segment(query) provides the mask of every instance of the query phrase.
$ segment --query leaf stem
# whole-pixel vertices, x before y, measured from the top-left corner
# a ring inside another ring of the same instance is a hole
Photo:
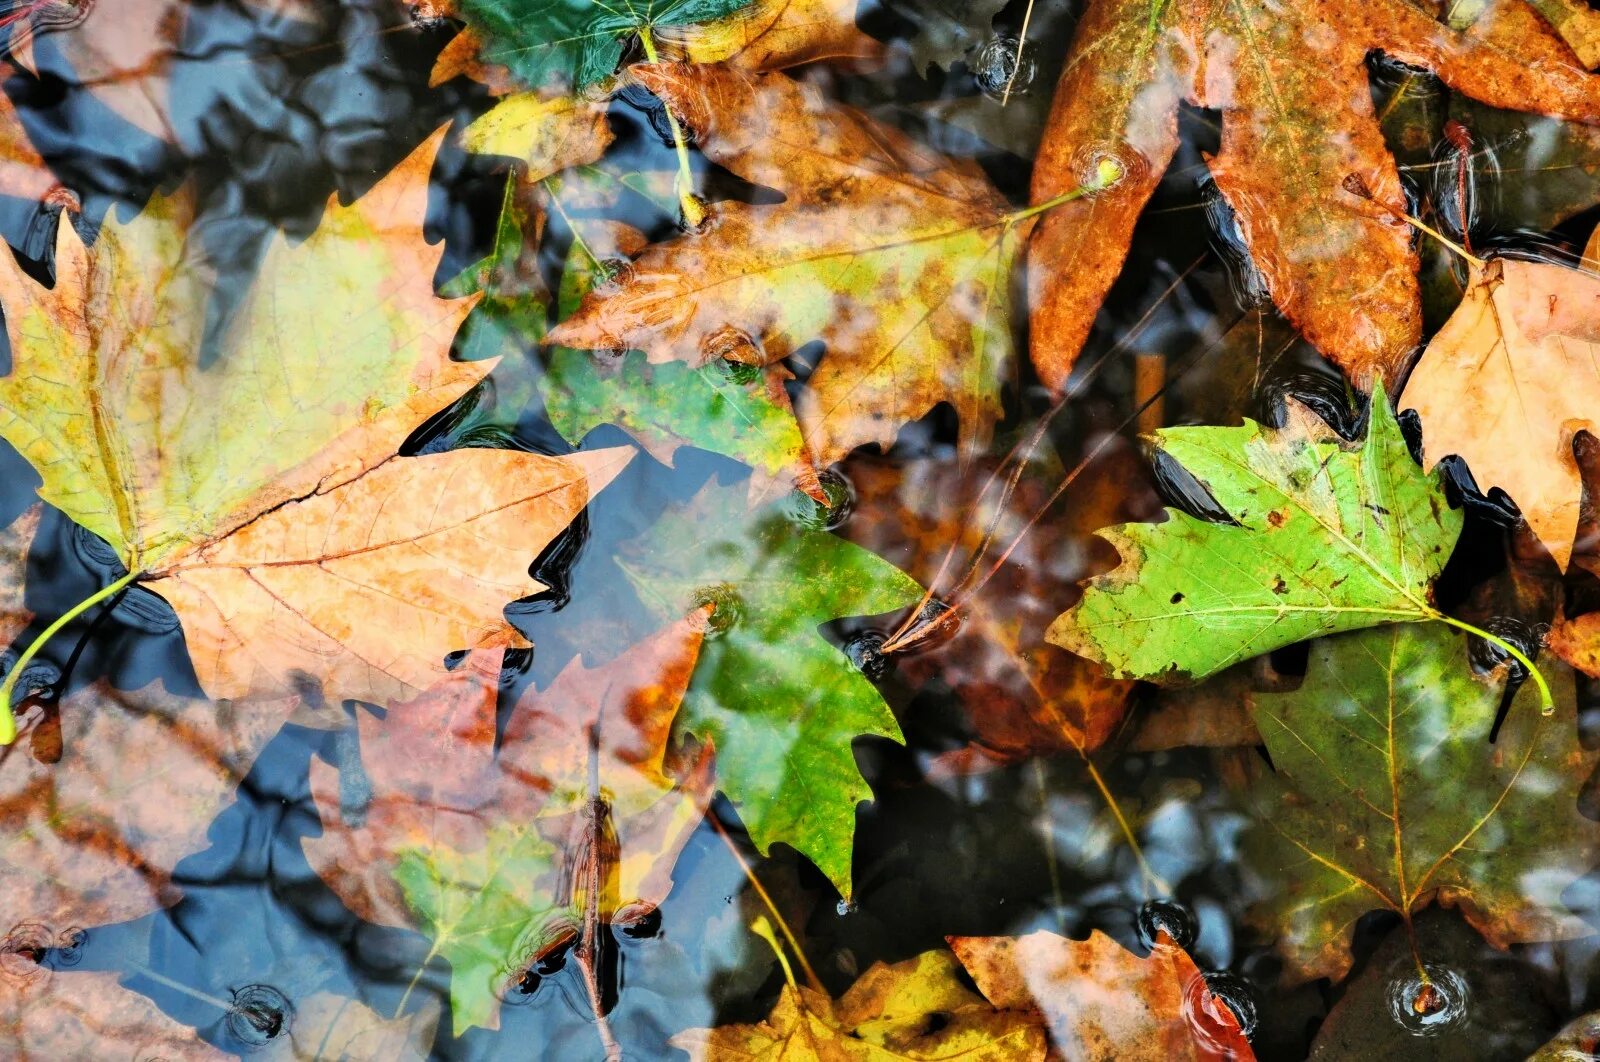
[[[670,106],[663,101],[663,106],[671,131],[678,160],[679,172],[676,180],[680,208],[685,226],[696,230],[705,221],[706,213],[705,208],[694,194],[691,165],[686,141],[679,123]],[[660,62],[649,25],[641,25],[638,31],[648,61],[653,64]]]
[[[707,819],[722,839],[741,867],[746,877],[776,923],[796,957],[810,987],[820,992],[826,991],[794,933],[750,865],[720,821],[712,814]],[[792,974],[788,980],[793,983]]]
[[[1093,179],[1069,191],[1033,206],[1004,215],[1001,220],[1004,225],[1009,226],[1043,213],[1069,202],[1105,191],[1121,182],[1126,175],[1126,168],[1119,159],[1107,155],[1097,162]]]
[[[1541,698],[1541,715],[1550,716],[1555,710],[1553,695],[1545,678],[1530,658],[1509,641],[1478,627],[1441,612],[1434,612],[1430,618],[1475,635],[1501,648],[1526,669],[1538,688]]]
[[[119,579],[75,605],[44,630],[27,648],[17,660],[0,686],[0,745],[10,745],[16,738],[16,722],[10,705],[17,683],[27,667],[43,647],[65,627],[88,610],[119,593],[141,576],[142,572],[130,571]]]

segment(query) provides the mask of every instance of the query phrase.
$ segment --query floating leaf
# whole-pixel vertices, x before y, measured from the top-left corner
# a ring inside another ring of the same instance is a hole
[[[56,284],[45,289],[7,256],[0,264],[0,295],[12,348],[13,372],[0,381],[0,431],[44,477],[40,495],[111,546],[131,575],[174,605],[201,685],[214,699],[296,692],[292,671],[319,677],[336,694],[379,700],[429,686],[447,652],[472,646],[524,644],[502,616],[504,604],[542,589],[526,574],[530,561],[629,458],[621,451],[558,458],[476,449],[396,459],[395,451],[418,424],[471,388],[493,365],[449,361],[450,340],[473,300],[440,300],[431,287],[439,255],[421,237],[429,174],[441,132],[349,208],[331,201],[316,232],[296,247],[279,238],[267,249],[254,285],[224,336],[215,365],[202,365],[202,338],[211,292],[187,239],[192,210],[187,196],[156,200],[132,222],[108,221],[92,250],[66,225],[58,238]]]
[[[462,145],[472,153],[508,156],[523,164],[520,179],[533,183],[568,168],[597,161],[614,139],[606,119],[607,101],[592,101],[568,95],[525,92],[509,96],[474,121],[462,132]]]
[[[1373,52],[1436,72],[1453,89],[1496,106],[1600,122],[1600,81],[1580,69],[1569,50],[1521,0],[1496,0],[1468,33],[1453,31],[1407,0],[1331,0],[1311,6],[1245,0],[1221,6],[1194,0],[1093,0],[1083,17],[1062,72],[1033,177],[1033,199],[1041,203],[1081,184],[1097,158],[1121,158],[1128,176],[1107,194],[1058,207],[1042,220],[1029,251],[1033,284],[1032,357],[1041,377],[1051,388],[1062,388],[1102,302],[1121,269],[1137,219],[1179,146],[1177,111],[1181,102],[1222,111],[1222,148],[1208,165],[1275,303],[1308,339],[1364,388],[1379,377],[1392,385],[1421,336],[1422,321],[1410,227],[1390,213],[1408,205],[1372,105],[1365,59]],[[1371,198],[1345,190],[1353,174]]]
[[[268,1062],[348,1062],[365,1059],[389,1062],[427,1062],[441,1014],[437,998],[427,997],[416,1011],[386,1019],[361,1002],[328,993],[318,993],[297,1004],[286,1034],[277,1036],[256,1056]]]
[[[721,63],[733,68],[757,71],[773,71],[818,61],[861,63],[882,58],[883,44],[856,28],[857,0],[753,0],[749,4],[721,18],[696,25],[663,27],[657,36],[663,58],[704,64]]]
[[[1294,978],[1340,977],[1350,968],[1350,936],[1357,920],[1372,910],[1391,910],[1405,919],[1432,903],[1455,907],[1496,946],[1591,933],[1561,902],[1562,890],[1590,870],[1600,849],[1600,826],[1580,816],[1576,799],[1596,759],[1578,746],[1570,672],[1559,671],[1556,713],[1545,717],[1527,688],[1514,700],[1497,732],[1493,729],[1505,689],[1504,671],[1482,679],[1469,669],[1463,635],[1432,625],[1399,625],[1315,642],[1303,686],[1293,693],[1256,693],[1252,710],[1276,773],[1255,788],[1259,822],[1247,839],[1251,867],[1273,891],[1259,913],[1275,932]]]
[[[670,1042],[698,1062],[817,1059],[821,1062],[890,1062],[895,1059],[989,1062],[1041,1062],[1046,1056],[1046,1034],[1037,1019],[1021,1012],[995,1009],[960,984],[958,967],[948,952],[930,951],[893,965],[875,964],[836,1002],[814,988],[785,984],[769,1017],[759,1024],[726,1026],[678,1033]]]
[[[1154,447],[1188,471],[1229,517],[1229,523],[1209,522],[1172,509],[1165,524],[1123,524],[1100,532],[1123,557],[1120,567],[1089,582],[1082,601],[1051,625],[1049,640],[1110,666],[1117,675],[1165,681],[1199,680],[1241,660],[1319,635],[1386,623],[1437,619],[1429,586],[1447,562],[1462,527],[1462,514],[1449,508],[1437,474],[1426,474],[1415,465],[1380,385],[1373,395],[1367,436],[1360,444],[1345,444],[1305,407],[1290,401],[1287,426],[1275,430],[1247,420],[1242,427],[1183,427],[1155,432]]]
[[[580,933],[587,912],[605,923],[623,912],[641,914],[658,904],[671,888],[671,866],[710,799],[709,755],[678,769],[666,761],[667,741],[700,637],[682,621],[601,668],[586,671],[574,662],[544,693],[529,690],[514,708],[497,756],[494,746],[501,653],[480,650],[452,675],[410,703],[392,705],[384,721],[364,712],[358,720],[363,762],[373,797],[356,821],[342,809],[339,773],[319,761],[310,778],[325,832],[303,843],[309,863],[349,907],[370,922],[425,930],[452,967],[451,1000],[457,1035],[472,1026],[498,1027],[499,993],[522,978],[531,962]],[[610,839],[611,856],[586,850],[581,838],[595,826]],[[593,911],[583,884],[594,880],[601,907]]]
[[[778,189],[787,197],[779,206],[718,203],[708,229],[655,246],[637,258],[625,283],[593,295],[550,335],[550,341],[587,349],[640,348],[653,362],[681,361],[697,367],[718,358],[766,367],[816,339],[828,345],[797,406],[804,437],[819,467],[868,442],[888,447],[901,426],[947,401],[962,420],[962,453],[972,456],[984,449],[1000,412],[1000,385],[1012,355],[1011,262],[1032,220],[1009,221],[1005,203],[975,164],[938,156],[857,110],[826,102],[817,90],[782,76],[665,64],[631,71],[693,129],[705,155],[748,180]]]
[[[1209,990],[1191,958],[1163,932],[1148,957],[1140,958],[1096,929],[1086,941],[1074,941],[1043,930],[1020,937],[948,937],[952,950],[985,996],[995,1007],[1037,1013],[1048,1027],[1056,1056],[1080,1062],[1160,1062],[1246,1060],[1255,1058],[1233,1014]]]
[[[101,1059],[166,1060],[170,1062],[223,1062],[238,1056],[218,1050],[201,1039],[197,1031],[170,1018],[146,997],[122,986],[114,973],[97,971],[51,970],[15,953],[3,956],[6,975],[0,988],[0,1054],[17,1061]]]
[[[871,796],[851,748],[856,736],[871,735],[900,740],[901,731],[879,692],[842,652],[821,637],[820,625],[844,617],[877,615],[915,603],[921,591],[910,578],[875,555],[830,534],[791,521],[777,505],[748,512],[744,492],[710,484],[689,505],[663,515],[648,538],[625,549],[619,561],[644,603],[665,620],[712,603],[708,634],[679,725],[682,730],[709,740],[717,750],[719,787],[735,803],[754,843],[764,854],[774,842],[785,842],[812,860],[847,898],[851,892],[850,870],[857,803]]]
[[[1425,467],[1433,468],[1443,456],[1454,454],[1466,460],[1480,489],[1499,487],[1514,499],[1530,527],[1565,571],[1578,527],[1583,481],[1572,446],[1578,431],[1600,432],[1600,327],[1595,326],[1600,305],[1600,275],[1551,263],[1496,258],[1471,269],[1471,282],[1459,307],[1431,341],[1406,384],[1400,405],[1415,409],[1423,424]]]

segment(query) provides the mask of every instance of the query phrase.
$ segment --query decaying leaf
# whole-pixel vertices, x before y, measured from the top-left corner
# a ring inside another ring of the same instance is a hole
[[[1528,524],[1564,571],[1571,556],[1582,498],[1582,478],[1572,446],[1578,431],[1600,432],[1600,275],[1551,263],[1496,258],[1471,269],[1471,282],[1457,310],[1431,341],[1407,383],[1400,404],[1416,410],[1423,424],[1425,466],[1431,469],[1441,458],[1455,453],[1466,461],[1480,489],[1501,488],[1516,502]]]
[[[24,954],[11,952],[0,956],[0,1053],[13,1062],[54,1062],[95,1059],[165,1060],[169,1062],[224,1062],[237,1056],[219,1050],[202,1040],[195,1029],[171,1019],[146,997],[121,986],[114,972],[55,970],[36,964]]]
[[[1117,675],[1171,682],[1205,679],[1238,661],[1315,636],[1379,624],[1436,619],[1429,588],[1453,551],[1464,518],[1448,506],[1438,473],[1425,474],[1413,461],[1380,383],[1371,400],[1367,436],[1360,444],[1346,444],[1304,406],[1290,401],[1286,427],[1275,430],[1247,420],[1243,427],[1181,427],[1154,433],[1153,444],[1195,478],[1227,515],[1228,523],[1205,521],[1171,508],[1164,524],[1123,524],[1101,532],[1123,558],[1118,569],[1089,581],[1081,602],[1051,625],[1049,640],[1106,665]]]
[[[1422,332],[1411,229],[1390,212],[1407,208],[1400,180],[1374,114],[1364,62],[1371,51],[1436,72],[1451,88],[1495,106],[1600,122],[1600,82],[1580,69],[1571,52],[1522,0],[1495,0],[1467,32],[1453,31],[1410,0],[1328,0],[1312,5],[1284,5],[1258,0],[1214,4],[1200,0],[1093,0],[1082,19],[1060,79],[1033,178],[1033,200],[1041,203],[1082,184],[1098,158],[1119,157],[1128,175],[1108,193],[1056,208],[1040,223],[1030,248],[1033,361],[1046,384],[1060,390],[1127,253],[1135,222],[1178,147],[1177,107],[1183,101],[1222,111],[1222,148],[1209,166],[1276,304],[1307,338],[1364,388],[1377,378],[1393,385]],[[1345,190],[1352,174],[1370,198]]]
[[[1560,1030],[1558,1034],[1528,1058],[1526,1062],[1584,1062],[1600,1053],[1600,1012],[1591,1012],[1573,1020]]]
[[[688,620],[682,620],[603,667],[587,671],[575,662],[545,692],[528,691],[514,707],[497,755],[495,740],[501,652],[477,651],[451,676],[410,703],[393,704],[383,720],[366,713],[358,721],[363,764],[373,794],[365,809],[342,809],[339,772],[320,762],[311,767],[312,790],[325,832],[303,842],[309,863],[349,907],[369,922],[422,929],[434,939],[432,953],[450,961],[452,1010],[457,1034],[472,1026],[498,1027],[499,992],[522,977],[531,962],[580,933],[587,912],[602,921],[646,913],[668,894],[673,863],[711,798],[709,747],[680,765],[668,761],[668,738],[701,638]],[[601,851],[585,841],[591,829],[602,835]],[[600,909],[590,907],[592,884]]]
[[[664,26],[658,34],[662,58],[703,64],[722,63],[733,68],[756,71],[773,71],[818,61],[843,61],[858,63],[880,59],[884,45],[856,28],[857,0],[755,0],[723,17],[696,25]]]
[[[607,102],[560,94],[525,92],[508,96],[470,124],[462,134],[462,145],[473,153],[508,156],[523,164],[518,178],[532,183],[568,168],[597,161],[614,139],[606,119]]]
[[[1107,523],[1143,514],[1154,502],[1139,455],[1130,447],[1109,452],[1089,466],[1037,524],[1027,526],[1066,473],[1055,461],[1031,460],[1006,495],[1006,472],[985,461],[963,470],[938,459],[892,461],[858,454],[843,467],[860,501],[842,532],[935,590],[944,601],[961,600],[959,628],[930,632],[927,650],[906,654],[897,665],[898,675],[915,685],[937,682],[950,689],[967,714],[973,739],[967,747],[939,757],[933,770],[964,772],[1067,750],[1089,751],[1100,746],[1121,722],[1133,683],[1107,677],[1101,667],[1045,642],[1045,632],[1076,582],[1086,574],[1090,534]]]
[[[349,208],[331,201],[317,232],[297,246],[274,241],[211,366],[200,357],[210,287],[187,237],[192,211],[187,195],[155,199],[133,222],[108,221],[94,246],[86,249],[71,226],[60,227],[55,287],[43,288],[7,256],[0,263],[0,295],[12,347],[13,371],[0,381],[0,432],[43,476],[42,497],[111,545],[130,573],[174,605],[198,676],[214,699],[294,692],[290,672],[307,672],[344,696],[382,700],[426,687],[442,672],[441,656],[461,647],[524,644],[501,615],[504,604],[542,588],[526,574],[531,559],[628,460],[624,451],[559,458],[477,449],[396,459],[395,451],[414,427],[474,385],[494,364],[449,361],[451,337],[474,301],[438,299],[431,286],[440,251],[422,240],[429,174],[441,131]]]
[[[893,965],[876,964],[836,1001],[810,987],[785,984],[769,1017],[759,1024],[726,1026],[681,1032],[669,1041],[698,1062],[731,1062],[735,1060],[816,1060],[820,1062],[889,1062],[896,1059],[984,1062],[1041,1062],[1046,1056],[1046,1036],[1038,1018],[1023,1011],[997,1009],[959,984],[957,964],[947,951],[930,951]]]
[[[975,164],[939,156],[857,110],[827,102],[817,90],[779,75],[680,65],[634,67],[632,73],[691,127],[704,154],[746,179],[784,192],[785,202],[774,206],[720,202],[708,227],[649,249],[637,258],[625,284],[591,295],[549,340],[582,349],[642,349],[653,362],[680,361],[696,366],[718,359],[769,366],[816,339],[828,345],[797,406],[803,435],[817,465],[826,466],[863,443],[891,444],[900,427],[947,401],[961,418],[963,454],[981,453],[1000,414],[1000,387],[1012,355],[1011,262],[1032,220],[1010,221],[1006,204]]]
[[[1581,0],[1527,0],[1570,47],[1583,66],[1591,70],[1600,65],[1600,14]]]
[[[1340,977],[1350,968],[1350,935],[1357,920],[1372,910],[1389,909],[1405,919],[1430,904],[1456,907],[1485,938],[1498,946],[1591,933],[1562,903],[1562,890],[1591,869],[1600,847],[1600,826],[1579,815],[1576,801],[1596,758],[1578,746],[1570,671],[1551,669],[1557,690],[1555,715],[1543,716],[1531,689],[1522,689],[1496,733],[1493,728],[1505,688],[1504,671],[1480,679],[1468,667],[1465,637],[1438,624],[1393,626],[1321,640],[1313,645],[1303,686],[1293,693],[1256,693],[1253,712],[1276,773],[1252,787],[1259,821],[1247,838],[1248,868],[1262,878],[1269,895],[1258,912],[1276,936],[1293,978]]]
[[[428,995],[416,1010],[387,1020],[364,1003],[329,993],[318,993],[297,1004],[286,1034],[276,1037],[256,1056],[268,1062],[357,1062],[363,1060],[390,1062],[425,1062],[429,1057],[442,1011],[436,998]]]
[[[1563,615],[1556,616],[1545,639],[1548,648],[1572,667],[1592,677],[1600,678],[1600,612],[1590,612],[1569,618]]]
[[[851,743],[860,735],[901,739],[900,729],[879,692],[843,653],[820,636],[819,625],[845,617],[878,615],[916,603],[921,590],[910,578],[874,554],[823,531],[789,519],[779,504],[749,511],[744,490],[710,484],[688,505],[663,515],[648,538],[623,551],[619,561],[644,603],[663,619],[673,619],[711,603],[716,608],[678,727],[715,745],[719,788],[735,803],[753,841],[764,854],[774,842],[785,842],[814,862],[847,898],[851,893],[851,864],[857,803],[872,795],[857,765]]]
[[[26,559],[43,514],[43,507],[36,504],[17,517],[11,524],[0,531],[0,646],[9,646],[31,623],[33,616],[25,604]],[[10,665],[9,659],[4,666],[8,669]]]
[[[1074,941],[1043,930],[1021,937],[950,937],[950,946],[985,997],[998,1008],[1036,1013],[1044,1020],[1057,1056],[1077,1062],[1217,1062],[1255,1058],[1232,1012],[1209,991],[1197,966],[1164,932],[1148,956],[1141,959],[1096,929],[1086,941]]]
[[[26,740],[0,750],[0,854],[0,893],[5,896],[4,930],[32,925],[52,941],[67,930],[132,919],[172,904],[180,896],[171,875],[180,860],[205,848],[207,830],[217,813],[229,802],[257,756],[294,709],[293,699],[230,704],[172,695],[156,684],[131,692],[116,691],[103,680],[68,695],[59,705],[61,755],[57,763],[39,763]],[[23,720],[24,737],[43,722],[37,711]]]

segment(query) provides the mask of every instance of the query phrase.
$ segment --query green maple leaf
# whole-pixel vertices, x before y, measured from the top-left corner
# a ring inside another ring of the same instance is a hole
[[[1247,864],[1275,890],[1260,910],[1298,977],[1341,976],[1350,967],[1349,940],[1356,921],[1371,910],[1390,909],[1406,919],[1433,902],[1458,907],[1473,926],[1497,946],[1592,933],[1560,900],[1563,890],[1592,867],[1600,844],[1600,826],[1578,814],[1576,801],[1596,759],[1578,745],[1570,670],[1557,672],[1556,713],[1544,716],[1527,689],[1515,699],[1493,743],[1489,739],[1506,684],[1503,670],[1481,679],[1469,669],[1464,638],[1438,625],[1406,625],[1339,636],[1314,644],[1303,686],[1292,693],[1254,694],[1253,715],[1277,772],[1256,790],[1259,823],[1246,838]]]
[[[633,34],[648,35],[658,27],[691,25],[720,18],[749,5],[749,0],[494,0],[458,0],[459,13],[485,36],[481,57],[488,62],[503,65],[529,85],[539,86],[555,78],[578,90],[614,74],[622,57],[624,40]]]
[[[679,721],[679,728],[713,741],[720,789],[736,804],[753,841],[763,853],[780,840],[809,857],[848,898],[856,805],[871,794],[856,764],[851,742],[861,735],[902,739],[898,725],[880,694],[843,653],[820,636],[819,625],[842,617],[875,615],[906,607],[920,600],[921,588],[908,576],[874,554],[823,531],[793,522],[773,505],[747,513],[744,489],[709,485],[686,507],[662,517],[651,537],[619,560],[644,602],[663,617],[674,617],[708,601],[717,605]]]
[[[1155,433],[1154,447],[1181,464],[1211,495],[1233,523],[1208,522],[1169,508],[1166,523],[1121,525],[1098,532],[1122,554],[1121,566],[1090,581],[1081,602],[1054,622],[1047,639],[1108,666],[1118,675],[1163,681],[1200,680],[1241,660],[1316,636],[1394,622],[1437,620],[1456,624],[1432,607],[1430,586],[1449,558],[1462,526],[1462,515],[1448,506],[1439,474],[1426,474],[1413,461],[1381,385],[1372,396],[1369,432],[1359,444],[1346,444],[1306,409],[1292,402],[1287,426],[1275,430],[1247,420],[1242,427],[1182,427]]]

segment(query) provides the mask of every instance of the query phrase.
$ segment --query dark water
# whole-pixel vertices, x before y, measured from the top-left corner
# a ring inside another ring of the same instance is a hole
[[[318,3],[294,20],[221,0],[189,5],[181,50],[171,57],[171,139],[139,131],[79,84],[48,33],[34,42],[39,77],[17,71],[5,85],[39,151],[84,204],[85,231],[114,209],[130,213],[154,190],[192,179],[201,194],[201,241],[221,271],[223,293],[243,289],[271,233],[308,234],[330,192],[358,196],[442,122],[465,123],[491,105],[482,88],[460,79],[430,90],[427,73],[456,26],[417,23],[393,0]],[[871,965],[943,946],[945,936],[1101,929],[1133,948],[1150,887],[1078,757],[1068,752],[965,776],[936,770],[970,728],[936,648],[915,667],[888,666],[879,683],[909,737],[906,746],[864,738],[856,753],[877,798],[859,813],[853,908],[842,908],[822,875],[785,847],[752,862],[825,982],[837,993]],[[1519,1058],[1572,1016],[1600,1005],[1600,937],[1493,952],[1448,912],[1423,917],[1418,930],[1461,984],[1459,1011],[1425,1029],[1391,1007],[1392,986],[1410,974],[1395,918],[1374,915],[1361,925],[1350,978],[1283,990],[1271,937],[1252,926],[1238,839],[1249,823],[1224,784],[1254,749],[1134,751],[1132,723],[1095,759],[1193,938],[1192,952],[1224,997],[1255,1018],[1254,1044],[1261,1058],[1325,1057]],[[360,1000],[386,1016],[431,994],[448,1003],[449,967],[436,960],[406,995],[429,946],[424,936],[357,920],[308,867],[300,841],[321,831],[306,777],[312,760],[349,761],[347,736],[286,725],[207,831],[207,845],[176,867],[180,903],[132,923],[87,927],[80,953],[44,955],[58,977],[108,970],[214,1046],[248,1056],[281,1014],[324,991]],[[1099,320],[1082,363],[1096,370],[1048,433],[1064,468],[1114,433],[1133,439],[1134,352],[1167,359],[1167,423],[1233,423],[1242,413],[1268,417],[1285,394],[1301,395],[1335,421],[1351,412],[1338,377],[1274,318],[1202,159],[1218,147],[1216,115],[1186,110],[1183,147],[1138,229],[1131,259]],[[963,4],[864,6],[860,24],[894,46],[884,71],[863,75],[820,69],[802,75],[950,154],[976,157],[1014,202],[1024,202],[1036,135],[1073,22],[1073,4],[1046,0],[1034,12],[1026,64],[1037,72],[1004,113],[990,94],[1025,5],[1009,4],[989,28],[962,25]],[[682,1029],[764,1017],[782,981],[769,950],[746,929],[761,908],[723,839],[707,824],[688,842],[658,920],[610,934],[612,1026],[631,1059],[681,1057],[665,1040]],[[672,469],[641,455],[540,562],[539,577],[556,590],[512,613],[537,648],[514,679],[543,688],[576,656],[596,659],[595,631],[627,644],[652,626],[613,557],[710,478],[733,483],[746,473],[730,460],[685,449]],[[1476,241],[1533,249],[1582,243],[1600,184],[1581,167],[1549,165],[1556,123],[1464,105],[1478,113],[1495,149],[1474,158]],[[136,591],[109,616],[75,625],[46,652],[74,690],[104,677],[123,690],[161,679],[175,692],[200,695],[174,617],[155,596]],[[436,1059],[600,1058],[589,1002],[572,962],[554,958],[506,1000],[501,1029],[452,1037],[447,1013],[433,1049]],[[441,282],[488,253],[506,167],[447,144],[437,167],[428,236],[446,241]],[[39,617],[30,633],[116,575],[114,560],[51,512],[29,562],[28,603]],[[471,417],[438,418],[411,441],[416,450],[452,445],[474,430],[540,453],[570,452],[537,405],[508,409],[474,394]],[[1496,498],[1467,497],[1469,528],[1440,592],[1446,605],[1463,601],[1506,564],[1511,519]],[[891,454],[853,456],[841,471],[859,489],[883,470],[954,465],[955,422],[943,409],[904,430]],[[652,128],[649,97],[633,91],[612,103],[613,158],[632,168],[671,170],[675,158]],[[16,200],[0,200],[0,232],[46,276],[55,214]],[[1121,480],[1120,519],[1152,515],[1160,492],[1182,503],[1185,485],[1175,476],[1138,471]],[[0,522],[30,506],[38,478],[9,448],[0,453]],[[996,454],[1049,409],[1050,399],[1023,368]],[[1449,107],[1442,88],[1373,62],[1379,103],[1404,90]],[[1399,152],[1416,190],[1434,191],[1435,146]],[[1084,574],[1110,558],[1083,536],[1061,544]],[[706,187],[731,198],[755,193],[696,157]],[[542,264],[555,277],[571,237],[554,218]],[[868,497],[839,533],[873,542]],[[919,74],[914,57],[941,50],[969,58]],[[874,622],[853,619],[824,632],[841,647]],[[663,236],[673,225],[636,204],[632,223]],[[1139,711],[1186,703],[1187,694],[1145,693]],[[619,429],[598,429],[584,450],[628,443]],[[739,837],[738,813],[719,801],[713,814]],[[256,1002],[256,1022],[241,1021],[241,993]],[[1449,300],[1432,300],[1429,319],[1442,319]]]

